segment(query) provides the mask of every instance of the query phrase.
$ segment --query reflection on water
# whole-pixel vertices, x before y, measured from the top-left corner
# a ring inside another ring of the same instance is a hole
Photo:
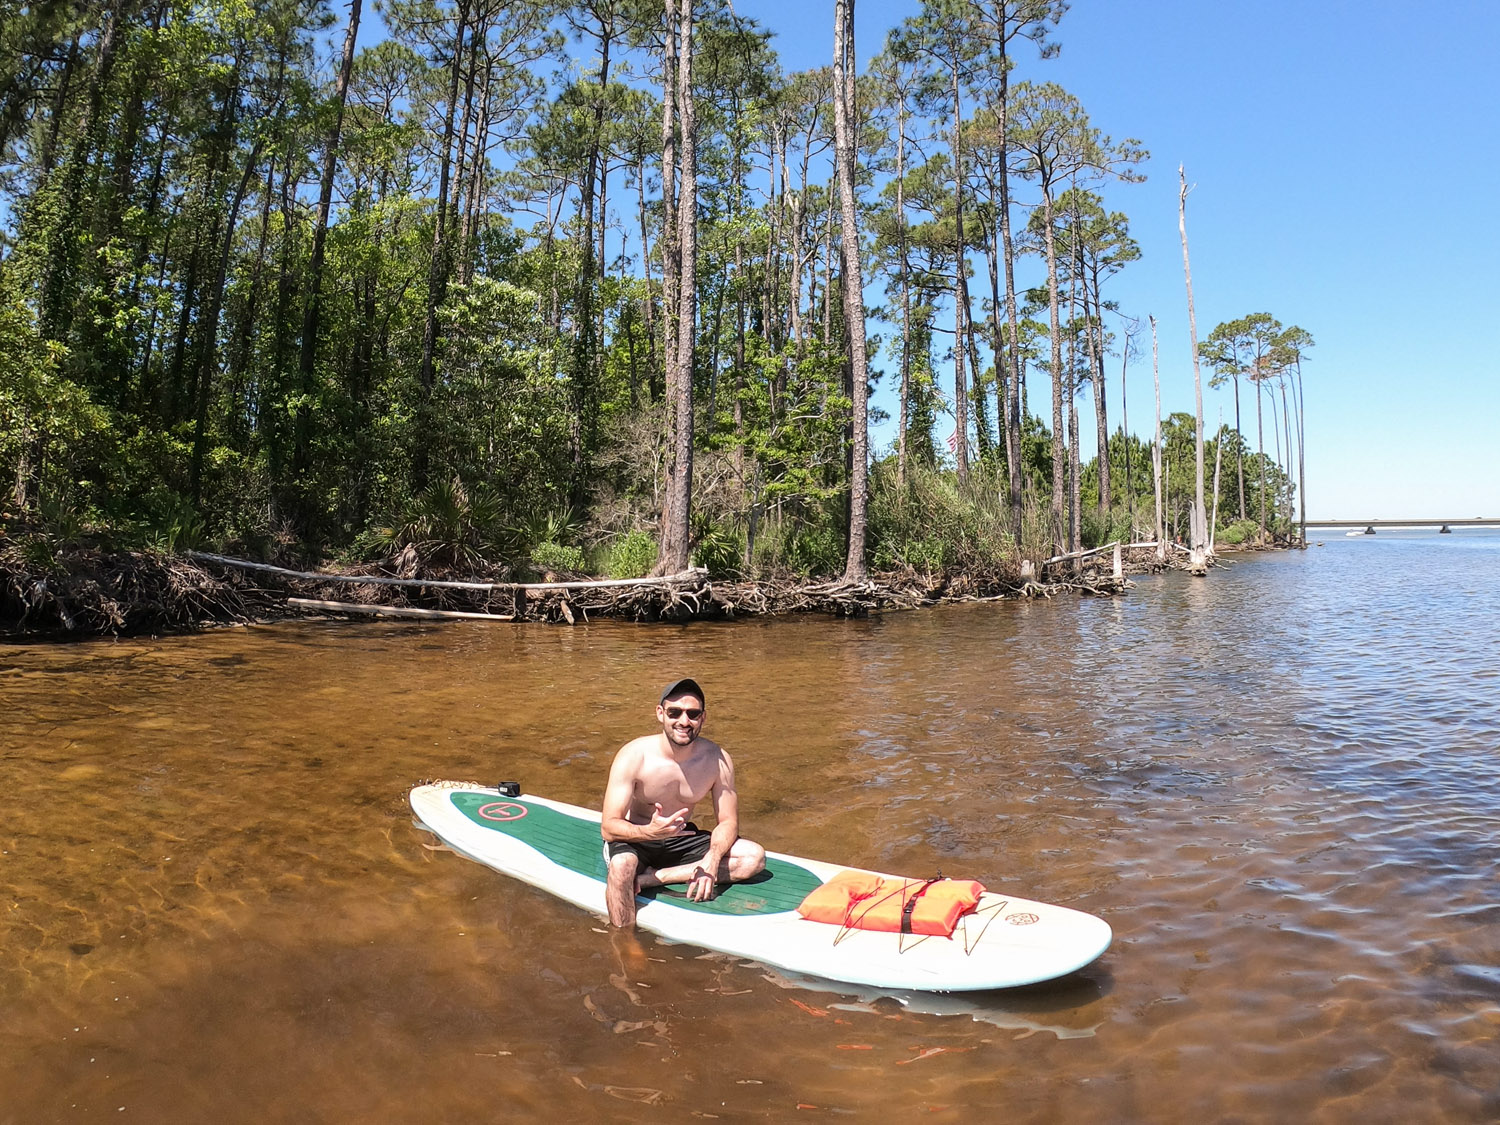
[[[769,1116],[826,1111],[1020,1120],[1355,1119],[1492,1120],[1500,1116],[1500,840],[1499,536],[1339,538],[1305,553],[1249,558],[1201,582],[1176,574],[1141,580],[1126,598],[956,607],[862,622],[791,620],[680,628],[304,624],[164,640],[0,649],[0,783],[12,798],[1,822],[0,1123],[70,1119],[82,1112],[151,1121],[497,1119],[570,1113],[608,1119]],[[1100,963],[1053,985],[968,997],[891,998],[794,983],[757,966],[645,938],[643,961],[576,909],[447,852],[412,824],[404,793],[421,779],[522,777],[528,789],[580,804],[596,802],[613,749],[648,726],[659,684],[689,671],[710,691],[710,730],[738,755],[745,831],[775,849],[904,872],[942,870],[1104,915],[1117,939]]]

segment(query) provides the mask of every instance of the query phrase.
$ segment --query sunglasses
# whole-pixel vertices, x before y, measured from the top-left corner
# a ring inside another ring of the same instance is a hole
[[[699,708],[686,708],[680,707],[668,706],[664,708],[666,714],[669,719],[677,719],[685,716],[690,720],[697,720],[701,718],[704,712]]]

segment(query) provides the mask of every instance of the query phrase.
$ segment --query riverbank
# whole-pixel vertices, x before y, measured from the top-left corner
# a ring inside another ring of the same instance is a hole
[[[475,575],[423,568],[412,560],[384,568],[323,566],[313,570],[198,553],[170,554],[81,546],[53,552],[29,550],[24,542],[0,536],[0,637],[9,640],[72,640],[103,636],[158,635],[311,616],[484,619],[575,624],[602,617],[644,622],[678,622],[767,615],[812,614],[847,617],[961,602],[1070,594],[1116,595],[1128,588],[1128,576],[1179,565],[1174,553],[1163,563],[1150,548],[1121,550],[1119,574],[1112,551],[1051,561],[1037,568],[998,568],[925,573],[910,569],[877,574],[862,582],[790,578],[749,581],[713,579],[701,568],[665,579],[603,580],[547,573],[542,582],[519,582],[503,567]]]

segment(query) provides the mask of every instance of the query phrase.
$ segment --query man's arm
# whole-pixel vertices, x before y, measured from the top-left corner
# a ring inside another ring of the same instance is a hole
[[[717,823],[710,836],[710,846],[689,884],[688,897],[695,901],[702,901],[712,896],[715,882],[732,846],[738,838],[738,802],[732,761],[728,753],[721,750],[721,758],[718,775],[711,791]]]
[[[635,785],[642,763],[642,752],[637,742],[630,742],[620,749],[612,764],[601,809],[601,833],[605,841],[633,842],[657,840],[681,833],[689,810],[683,809],[670,816],[663,816],[661,806],[656,804],[650,824],[637,825],[627,818],[634,797]]]

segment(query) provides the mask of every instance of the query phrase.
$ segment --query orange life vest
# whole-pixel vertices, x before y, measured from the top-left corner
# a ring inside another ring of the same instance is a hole
[[[906,879],[853,870],[842,872],[812,891],[796,909],[805,918],[849,928],[924,935],[951,936],[961,916],[975,908],[985,887],[975,880],[938,879],[934,880]]]

